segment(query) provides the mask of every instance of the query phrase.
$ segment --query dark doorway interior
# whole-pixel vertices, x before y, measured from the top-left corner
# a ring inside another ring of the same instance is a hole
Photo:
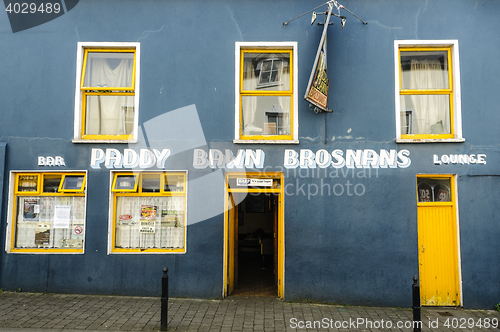
[[[277,226],[277,197],[271,194],[249,194],[238,206],[238,268],[236,284],[232,296],[253,297],[272,297],[277,296],[276,276],[277,258],[275,242]]]

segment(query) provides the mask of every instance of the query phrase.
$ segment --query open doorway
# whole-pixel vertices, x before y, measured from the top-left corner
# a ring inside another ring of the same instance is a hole
[[[225,259],[225,295],[249,297],[283,297],[283,239],[283,231],[281,177],[274,176],[267,180],[266,187],[249,186],[245,188],[237,187],[233,190],[231,184],[236,182],[229,179],[227,198]],[[264,179],[261,174],[258,179]],[[243,180],[241,177],[233,180]],[[245,177],[251,177],[247,173]]]
[[[233,296],[251,296],[270,297],[277,296],[277,241],[275,241],[275,235],[277,231],[277,197],[272,194],[259,193],[261,194],[248,194],[237,207],[238,211],[238,252],[236,265],[238,270],[234,289]]]

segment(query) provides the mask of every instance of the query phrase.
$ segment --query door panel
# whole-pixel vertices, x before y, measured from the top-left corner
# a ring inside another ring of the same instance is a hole
[[[418,206],[418,242],[419,258],[420,290],[421,304],[428,306],[456,306],[460,305],[459,273],[458,264],[457,231],[455,212],[455,207],[452,205],[443,205],[439,206]]]

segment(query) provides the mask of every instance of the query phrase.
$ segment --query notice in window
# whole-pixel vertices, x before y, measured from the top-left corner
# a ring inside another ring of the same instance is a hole
[[[38,221],[39,219],[40,202],[38,198],[30,199],[28,199],[28,198],[24,200],[23,221]]]
[[[54,208],[54,228],[61,228],[68,229],[70,226],[70,206],[68,205],[56,205]]]

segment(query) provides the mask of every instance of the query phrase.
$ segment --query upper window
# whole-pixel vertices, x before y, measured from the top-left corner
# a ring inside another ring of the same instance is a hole
[[[112,220],[110,234],[110,252],[115,253],[147,253],[170,252],[185,252],[186,222],[186,172],[143,172],[139,173],[118,172],[114,173],[111,188],[113,200]]]
[[[287,143],[297,143],[296,80],[296,43],[236,43],[236,82],[237,90],[235,142],[239,143],[259,141],[264,143],[268,141]]]
[[[397,137],[402,141],[452,141],[463,140],[461,136],[461,117],[458,54],[458,43],[454,41],[395,41],[396,76],[397,88],[396,97]]]
[[[78,82],[75,110],[75,115],[78,120],[75,130],[75,140],[91,141],[135,141],[137,136],[139,63],[139,43],[79,43],[77,72]]]
[[[85,230],[85,204],[86,173],[82,172],[68,173],[49,172],[45,173],[31,172],[13,173],[11,179],[14,183],[13,190],[13,198],[10,202],[10,212],[12,219],[12,227],[9,227],[8,241],[10,242],[9,252],[39,253],[83,253]]]

